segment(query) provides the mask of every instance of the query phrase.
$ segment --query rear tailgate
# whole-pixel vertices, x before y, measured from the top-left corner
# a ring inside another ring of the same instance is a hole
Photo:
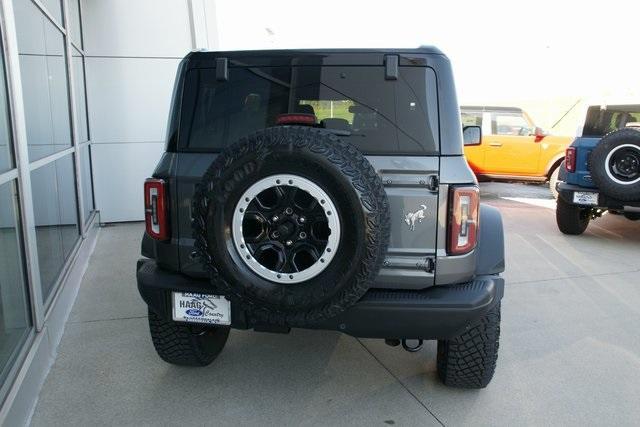
[[[378,157],[370,156],[368,159],[382,178],[389,199],[391,215],[391,235],[387,255],[384,264],[376,281],[376,286],[388,288],[421,289],[434,284],[435,260],[438,219],[438,184],[439,161],[438,157],[396,157],[392,156]]]
[[[439,161],[437,157],[417,157],[368,156],[368,159],[382,178],[389,199],[391,214],[391,235],[386,259],[375,284],[380,287],[411,289],[427,287],[433,285],[438,221],[438,193],[430,190],[429,185],[437,181]],[[194,240],[191,229],[191,200],[196,186],[217,154],[207,153],[178,153],[177,174],[179,239],[180,265],[183,273],[200,277],[207,277],[200,262],[192,257]]]

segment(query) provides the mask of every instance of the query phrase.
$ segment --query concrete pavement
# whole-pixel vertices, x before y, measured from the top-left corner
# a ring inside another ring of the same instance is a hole
[[[482,183],[484,201],[501,209],[506,227],[507,266],[500,352],[495,378],[486,390],[474,391],[451,389],[439,384],[435,370],[435,342],[427,343],[420,353],[407,353],[377,340],[359,340],[331,332],[297,330],[286,336],[233,330],[224,352],[210,367],[197,369],[168,366],[155,355],[146,324],[146,308],[136,292],[134,271],[143,227],[139,224],[124,224],[103,228],[61,343],[58,356],[44,386],[32,420],[33,425],[421,425],[603,424],[632,425],[640,424],[640,282],[640,224],[610,214],[592,223],[584,236],[566,237],[557,230],[547,188],[540,186]]]

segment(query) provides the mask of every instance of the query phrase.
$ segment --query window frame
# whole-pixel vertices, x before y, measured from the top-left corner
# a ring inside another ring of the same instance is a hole
[[[533,123],[529,119],[522,111],[491,111],[491,125],[492,135],[500,136],[505,137],[528,137],[532,136],[532,132],[535,131],[535,127]],[[518,135],[498,133],[498,124],[497,117],[500,116],[505,116],[518,117],[522,119],[527,126],[530,131],[527,135]]]

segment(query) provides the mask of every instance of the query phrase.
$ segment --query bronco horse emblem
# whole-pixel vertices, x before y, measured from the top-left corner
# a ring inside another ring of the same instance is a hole
[[[420,224],[425,217],[425,210],[427,209],[426,205],[422,204],[420,209],[412,213],[412,212],[407,213],[404,218],[405,223],[408,225],[411,231],[415,231],[415,225],[417,220]]]

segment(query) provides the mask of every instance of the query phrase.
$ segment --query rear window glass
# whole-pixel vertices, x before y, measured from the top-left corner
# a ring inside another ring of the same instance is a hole
[[[600,137],[612,131],[626,127],[632,124],[637,126],[640,122],[640,105],[624,105],[620,106],[608,106],[604,109],[599,106],[593,106],[589,107],[583,131],[583,136],[589,136]]]
[[[180,131],[180,147],[187,151],[218,151],[255,131],[276,125],[278,115],[286,113],[303,113],[315,115],[318,127],[332,129],[367,154],[384,153],[437,153],[439,149],[437,123],[437,101],[435,91],[435,73],[428,67],[401,67],[398,80],[385,80],[384,67],[366,66],[299,66],[295,67],[272,67],[230,68],[228,81],[217,81],[215,69],[192,69],[186,75]]]

